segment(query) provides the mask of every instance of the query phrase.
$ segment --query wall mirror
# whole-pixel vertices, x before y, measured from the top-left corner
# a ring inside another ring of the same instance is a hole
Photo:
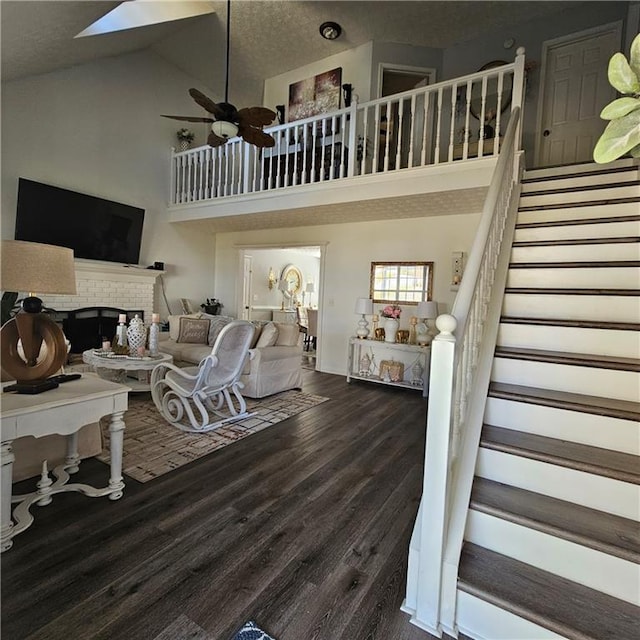
[[[281,275],[281,279],[286,285],[286,291],[290,296],[299,295],[302,291],[302,287],[303,279],[301,271],[296,266],[289,264],[283,268]]]
[[[500,111],[503,112],[511,103],[513,80],[511,73],[504,73],[502,77],[502,84],[500,95],[498,91],[499,79],[498,75],[487,78],[486,95],[486,101],[484,111],[485,121],[487,124],[493,120],[497,114],[498,104],[500,102]],[[474,82],[471,90],[470,109],[471,114],[477,119],[480,120],[482,116],[482,81]],[[500,60],[494,60],[483,65],[478,71],[483,71],[504,65],[508,62]]]
[[[371,265],[369,297],[376,303],[394,303],[413,304],[432,299],[433,262],[372,262]]]

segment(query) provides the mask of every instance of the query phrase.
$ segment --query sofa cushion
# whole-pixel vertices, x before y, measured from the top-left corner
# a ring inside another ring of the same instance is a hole
[[[210,320],[203,318],[195,318],[181,317],[179,324],[179,332],[176,343],[204,344],[208,344],[208,338],[210,326]]]
[[[298,342],[300,338],[299,324],[294,324],[274,323],[278,331],[275,346],[295,346]]]
[[[208,319],[210,323],[208,338],[207,343],[208,341],[209,346],[213,346],[218,335],[223,327],[225,326],[235,319],[235,318],[228,316],[206,314],[204,313],[199,315],[202,318]]]
[[[256,344],[256,348],[260,348],[274,346],[278,338],[278,329],[273,322],[268,322],[262,329],[260,336]]]
[[[193,318],[197,318],[201,317],[201,313],[196,313],[192,314],[169,315],[168,319],[169,325],[169,330],[170,338],[175,341],[178,339],[179,332],[180,328],[180,320],[182,317]]]

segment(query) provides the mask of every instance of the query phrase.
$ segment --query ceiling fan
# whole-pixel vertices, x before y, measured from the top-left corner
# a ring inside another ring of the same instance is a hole
[[[262,131],[262,127],[270,124],[276,117],[276,113],[268,108],[258,106],[254,107],[238,109],[228,101],[230,33],[230,10],[231,0],[227,1],[226,77],[225,82],[225,102],[216,103],[195,88],[189,89],[189,93],[195,102],[211,114],[214,118],[193,117],[189,116],[167,115],[161,116],[177,120],[191,122],[206,122],[212,124],[207,140],[208,144],[213,147],[221,146],[231,138],[237,135],[241,137],[247,142],[258,147],[274,147],[275,139],[270,135]]]

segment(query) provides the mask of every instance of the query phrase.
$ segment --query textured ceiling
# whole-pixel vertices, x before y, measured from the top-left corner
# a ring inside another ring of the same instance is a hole
[[[435,1],[355,0],[329,1],[291,0],[233,0],[231,13],[231,86],[257,85],[261,94],[264,79],[357,46],[371,40],[444,48],[479,36],[488,30],[551,14],[581,3],[574,1],[512,1]],[[86,0],[78,1],[55,0],[45,1],[4,0],[0,3],[2,68],[2,81],[43,73],[95,59],[153,47],[156,51],[214,90],[223,81],[226,1],[212,1],[217,13],[167,23],[74,40],[73,36],[116,6],[119,2]],[[318,33],[318,26],[325,20],[337,21],[344,29],[337,41],[325,41]]]

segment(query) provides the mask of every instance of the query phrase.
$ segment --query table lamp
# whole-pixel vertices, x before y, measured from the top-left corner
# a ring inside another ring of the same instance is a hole
[[[0,287],[3,291],[29,292],[29,296],[23,300],[21,310],[11,319],[3,325],[0,331],[0,350],[2,358],[2,368],[18,382],[11,389],[20,393],[34,394],[57,387],[58,383],[47,378],[62,368],[67,356],[67,347],[62,329],[46,314],[42,313],[42,300],[32,293],[76,294],[76,284],[73,251],[69,248],[31,242],[2,240]],[[20,340],[24,359],[17,346]],[[40,354],[43,343],[46,347],[46,352]]]
[[[417,336],[417,341],[419,345],[426,345],[430,343],[433,338],[429,324],[429,320],[437,318],[438,315],[437,302],[431,301],[423,301],[418,303],[416,314],[417,317],[425,320],[424,324],[419,322],[416,326]]]
[[[361,320],[358,321],[358,328],[356,331],[357,338],[363,339],[367,338],[369,333],[367,319],[366,321],[365,315],[373,313],[373,303],[371,299],[359,298],[356,301],[354,313],[361,314]]]
[[[309,295],[309,307],[313,306],[312,305],[312,294],[313,294],[315,290],[314,283],[309,281],[306,285],[306,291]],[[304,293],[303,295],[303,307],[304,305]]]

